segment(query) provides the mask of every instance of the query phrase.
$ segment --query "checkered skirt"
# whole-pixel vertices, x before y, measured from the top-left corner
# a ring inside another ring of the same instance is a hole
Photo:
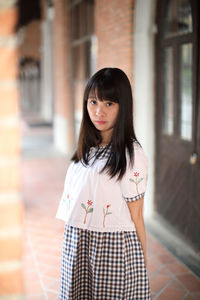
[[[136,299],[139,300],[146,299],[151,300],[148,276],[147,275],[142,247],[135,232],[134,231],[120,232],[97,232],[73,227],[66,224],[64,234],[62,257],[61,279],[60,286],[60,299],[65,300],[128,300]]]

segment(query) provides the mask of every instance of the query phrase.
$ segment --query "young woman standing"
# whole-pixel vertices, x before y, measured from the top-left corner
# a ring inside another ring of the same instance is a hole
[[[104,68],[95,73],[88,82],[83,96],[83,116],[77,149],[73,157],[66,176],[63,195],[56,216],[66,222],[63,243],[60,299],[73,300],[114,300],[151,299],[148,276],[146,270],[146,237],[143,216],[143,209],[144,195],[146,190],[148,174],[148,161],[143,149],[136,137],[133,126],[133,112],[132,105],[133,101],[130,83],[125,73],[117,68]]]

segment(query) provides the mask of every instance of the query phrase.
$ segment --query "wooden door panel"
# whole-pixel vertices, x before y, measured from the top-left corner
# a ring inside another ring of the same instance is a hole
[[[162,166],[160,170],[159,184],[161,188],[160,197],[157,202],[157,209],[165,218],[169,220],[171,224],[177,227],[177,228],[184,227],[184,224],[182,216],[185,217],[187,213],[186,207],[188,202],[188,196],[187,192],[190,188],[190,181],[184,174],[189,174],[190,170],[187,163],[179,162],[174,163],[169,156],[165,155],[162,160]]]
[[[180,232],[187,243],[191,244],[194,249],[198,252],[200,251],[200,153],[200,72],[200,48],[199,44],[200,22],[200,3],[196,0],[188,0],[191,9],[192,23],[188,32],[180,32],[174,30],[169,36],[165,33],[164,24],[166,17],[165,16],[169,3],[177,2],[175,6],[184,1],[171,0],[158,1],[158,14],[157,21],[158,25],[157,48],[156,58],[157,60],[157,67],[156,71],[157,75],[156,108],[156,134],[157,138],[156,143],[156,150],[157,154],[156,159],[156,209],[158,213],[164,217],[167,222]],[[183,91],[185,91],[184,97],[189,97],[188,99],[192,106],[193,115],[192,124],[192,137],[183,139],[180,135],[180,131],[181,109],[185,108],[186,102],[182,103]],[[166,133],[163,126],[164,122],[163,119],[166,118],[165,110],[167,100],[173,102],[173,129]],[[190,61],[189,69],[187,69],[187,61],[180,54],[184,55],[182,45],[192,44],[192,53],[190,50]],[[188,84],[187,79],[181,86],[181,76],[187,76],[188,70],[192,79],[190,87],[191,89],[187,95],[186,85]],[[170,47],[172,49],[171,53],[173,57],[168,61],[172,63],[170,68],[166,68],[165,57],[166,49]],[[197,153],[198,157],[197,163],[192,165],[190,161],[190,157],[193,152]],[[172,75],[173,81],[171,85],[169,73]],[[177,29],[180,24],[177,20]],[[167,91],[170,90],[170,95]]]

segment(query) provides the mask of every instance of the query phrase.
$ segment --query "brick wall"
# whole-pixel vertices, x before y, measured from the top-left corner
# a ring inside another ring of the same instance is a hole
[[[41,37],[40,22],[40,20],[34,20],[25,27],[23,35],[24,35],[24,38],[23,43],[20,48],[20,56],[23,57],[31,57],[37,60],[40,60],[40,46],[41,40],[40,42]]]
[[[17,46],[16,37],[14,33],[14,28],[17,18],[17,11],[14,5],[14,1],[0,1],[0,8],[0,71],[0,299],[11,299],[11,294],[15,300],[22,294],[22,276],[21,267],[22,245],[22,218],[23,210],[20,195],[20,158],[20,139],[18,101],[17,76],[18,51]]]
[[[133,83],[133,27],[134,5],[135,0],[95,0],[94,18],[95,28],[94,32],[97,37],[98,45],[97,58],[97,69],[110,66],[111,67],[119,67],[125,71],[132,83]],[[69,145],[73,145],[74,141],[73,114],[77,114],[77,111],[73,113],[73,107],[71,91],[71,66],[69,40],[69,15],[67,7],[68,0],[54,1],[55,14],[54,19],[54,56],[55,100],[54,137],[57,141],[58,148],[62,148],[59,141],[66,140]],[[65,132],[65,134],[61,136],[61,132]],[[83,91],[78,94],[82,95]]]
[[[109,67],[118,67],[124,70],[132,82],[133,76],[133,27],[134,5],[135,0],[95,0],[95,32],[97,36],[98,40],[98,68]]]
[[[65,116],[65,115],[69,113],[67,109],[67,100],[69,93],[70,95],[69,82],[70,78],[68,60],[67,58],[69,54],[69,41],[68,43],[69,37],[68,27],[67,10],[66,1],[61,0],[59,1],[55,1],[54,8],[55,8],[54,23],[54,37],[53,35],[54,43],[54,58],[55,92],[56,102],[55,104],[56,112]]]
[[[54,139],[57,145],[62,151],[66,150],[67,154],[71,155],[74,147],[74,126],[73,105],[71,94],[71,76],[69,42],[69,27],[68,23],[69,21],[68,16],[69,16],[67,3],[69,2],[65,0],[54,1],[55,16],[54,14],[53,34],[54,46],[53,52],[54,54],[54,84],[55,90],[54,97],[55,101],[54,132]],[[66,141],[67,145],[62,145],[62,141]]]

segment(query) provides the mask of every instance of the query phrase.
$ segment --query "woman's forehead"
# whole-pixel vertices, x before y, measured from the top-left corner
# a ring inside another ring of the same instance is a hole
[[[88,98],[97,98],[99,93],[98,94],[97,88],[94,88],[90,89],[88,96]]]
[[[120,102],[117,99],[117,98],[114,92],[116,91],[112,90],[109,91],[108,89],[107,91],[103,89],[99,89],[98,87],[94,87],[92,88],[91,88],[88,94],[88,99],[90,98],[97,99],[101,101],[110,100],[108,101],[116,102]]]
[[[88,99],[96,99],[102,101],[104,100],[102,96],[100,99],[100,96],[98,92],[94,90],[91,90],[88,95]]]

